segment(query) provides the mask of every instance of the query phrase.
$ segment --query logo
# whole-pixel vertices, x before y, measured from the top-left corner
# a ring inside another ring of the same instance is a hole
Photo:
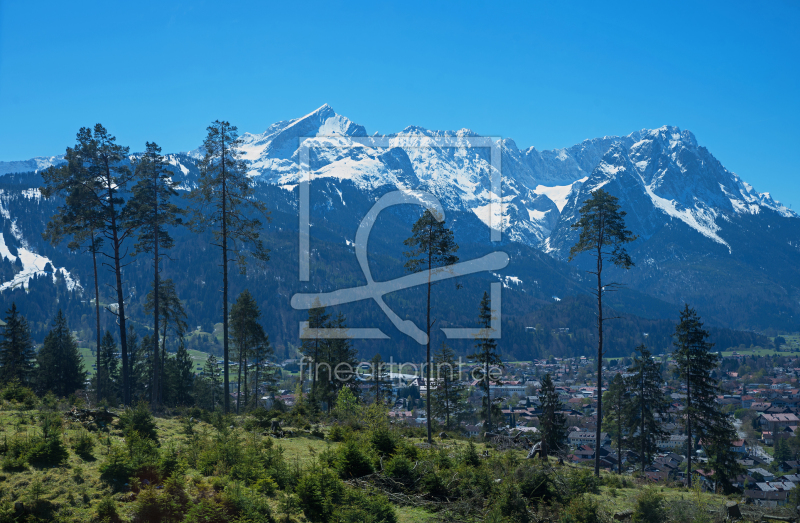
[[[367,283],[361,286],[341,289],[325,293],[298,293],[291,298],[291,306],[297,310],[334,306],[365,300],[373,300],[398,330],[424,346],[428,341],[427,333],[410,320],[404,320],[384,302],[383,296],[392,292],[427,284],[486,271],[497,271],[507,266],[510,257],[502,251],[496,251],[479,258],[414,273],[388,281],[376,282],[372,277],[368,262],[367,247],[372,228],[382,210],[397,205],[416,205],[425,208],[441,223],[445,220],[444,208],[436,197],[428,192],[409,190],[399,190],[387,193],[378,200],[361,221],[356,234],[355,245],[356,256]],[[315,148],[345,148],[364,147],[377,148],[404,147],[439,149],[452,148],[488,148],[491,153],[490,177],[491,187],[488,208],[488,222],[492,243],[501,241],[502,218],[501,167],[499,144],[491,137],[452,137],[426,138],[424,146],[419,143],[419,137],[348,137],[345,143],[339,137],[318,137],[301,138],[299,153],[301,176],[299,187],[299,281],[309,281],[310,245],[310,216],[309,195],[312,172],[309,165],[310,149]],[[500,316],[502,283],[494,282],[490,284],[491,328],[440,328],[448,339],[501,338]],[[390,339],[384,332],[376,328],[311,328],[308,322],[300,322],[300,339]]]

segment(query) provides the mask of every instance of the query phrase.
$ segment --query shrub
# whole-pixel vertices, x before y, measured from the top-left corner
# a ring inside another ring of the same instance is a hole
[[[407,486],[412,484],[415,476],[413,463],[407,458],[401,455],[395,455],[389,460],[384,469],[385,474],[395,480]]]
[[[522,495],[530,500],[543,501],[547,502],[560,499],[561,494],[554,482],[553,476],[549,474],[539,467],[530,467],[526,466],[517,468],[514,474]]]
[[[328,439],[333,442],[340,442],[344,440],[346,436],[346,432],[342,426],[338,424],[334,424],[331,428],[328,435]]]
[[[663,523],[667,521],[667,514],[664,497],[652,488],[647,488],[638,495],[632,518],[633,523]]]
[[[229,517],[225,510],[224,506],[220,504],[213,499],[204,498],[192,505],[184,516],[183,523],[228,523]]]
[[[585,496],[579,495],[573,499],[563,512],[561,517],[558,523],[600,523],[601,519],[599,513],[598,504]]]
[[[38,467],[56,466],[66,462],[68,455],[67,449],[60,435],[52,435],[48,438],[32,438],[31,445],[27,453],[27,461],[31,464]]]
[[[109,450],[103,462],[99,468],[101,475],[101,479],[107,483],[114,484],[118,488],[127,481],[132,472],[129,462],[129,457],[124,447],[117,445],[113,445]]]
[[[338,454],[336,462],[336,467],[339,473],[342,478],[352,478],[364,476],[374,472],[373,465],[354,440],[350,440],[343,445]]]
[[[461,458],[462,463],[466,464],[473,467],[476,467],[480,465],[480,458],[478,454],[477,449],[473,441],[469,441],[465,450]]]
[[[380,427],[370,433],[370,445],[382,456],[388,456],[393,454],[397,445],[395,437],[387,427]]]
[[[337,507],[336,514],[336,520],[342,523],[397,523],[398,519],[394,508],[385,495],[353,489],[347,489],[344,501],[341,506]]]
[[[581,494],[588,493],[599,494],[600,479],[594,475],[590,469],[586,468],[579,468],[572,471],[567,477],[569,491],[573,494]]]
[[[96,507],[95,512],[96,519],[100,521],[107,521],[116,522],[120,521],[119,515],[118,515],[115,501],[110,496],[106,496],[100,501]]]
[[[94,447],[95,441],[91,434],[85,430],[81,430],[72,440],[72,447],[76,454],[85,460],[93,459],[92,451]]]
[[[507,519],[519,523],[528,523],[531,519],[525,500],[521,493],[519,488],[516,484],[510,483],[502,489],[494,510]]]
[[[120,428],[127,437],[129,433],[137,432],[141,438],[145,438],[157,442],[158,438],[156,423],[147,403],[143,401],[139,401],[133,408],[126,408],[124,412],[120,415],[118,424]]]
[[[16,379],[9,382],[0,392],[0,397],[5,400],[20,403],[28,410],[34,408],[37,402],[36,394],[29,388],[24,386]]]

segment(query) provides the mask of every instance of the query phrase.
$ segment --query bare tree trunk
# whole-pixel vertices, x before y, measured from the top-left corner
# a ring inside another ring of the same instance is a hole
[[[602,370],[603,348],[603,321],[602,294],[603,290],[601,277],[602,269],[602,243],[598,241],[597,266],[597,287],[598,309],[598,332],[599,336],[597,358],[597,417],[595,455],[595,475],[599,477],[600,463],[600,456],[599,456],[601,436],[602,406]]]
[[[96,247],[94,231],[92,229],[91,238],[91,246],[93,263],[95,294],[96,324],[96,396],[98,403],[100,400],[102,395],[101,386],[101,381],[99,378],[99,373],[101,366],[101,359],[100,355],[101,349],[100,311],[99,298],[99,288],[96,252]]]

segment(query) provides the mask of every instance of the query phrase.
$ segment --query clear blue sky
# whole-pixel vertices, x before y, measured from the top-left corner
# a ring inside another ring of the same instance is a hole
[[[139,151],[147,140],[155,140],[168,152],[198,147],[208,123],[217,118],[233,121],[243,131],[260,132],[273,122],[303,115],[325,103],[374,132],[396,132],[411,124],[436,129],[470,128],[481,134],[512,137],[520,147],[550,148],[568,146],[590,137],[620,134],[668,124],[691,130],[728,168],[785,203],[800,209],[800,171],[797,160],[800,137],[800,36],[800,4],[793,2],[557,2],[380,2],[262,2],[182,1],[86,2],[0,0],[0,161],[62,153],[80,127],[102,122],[124,143]]]

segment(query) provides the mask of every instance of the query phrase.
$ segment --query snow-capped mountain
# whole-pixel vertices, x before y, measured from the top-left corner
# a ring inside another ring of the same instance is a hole
[[[391,190],[425,190],[438,197],[454,221],[454,228],[461,241],[475,241],[489,223],[502,222],[504,244],[516,242],[548,253],[556,264],[566,259],[576,236],[570,225],[576,221],[582,202],[601,187],[619,198],[629,227],[640,239],[630,247],[638,268],[621,277],[635,289],[675,305],[685,301],[703,304],[718,323],[742,327],[762,327],[775,324],[740,305],[747,298],[781,313],[780,326],[797,325],[800,318],[800,277],[790,268],[800,265],[800,222],[797,215],[765,193],[760,193],[726,168],[686,130],[668,127],[586,140],[574,146],[555,150],[519,149],[511,138],[493,141],[491,147],[473,145],[479,136],[470,130],[434,131],[412,126],[389,136],[369,135],[366,129],[325,105],[301,118],[275,123],[261,133],[242,133],[241,153],[260,192],[272,209],[296,216],[298,184],[307,173],[300,168],[300,143],[306,137],[317,137],[308,154],[314,198],[322,221],[312,233],[334,235],[356,229],[360,217],[382,193]],[[185,189],[192,186],[202,149],[167,155]],[[0,173],[37,171],[59,162],[62,157],[54,156],[19,162],[0,162]],[[508,287],[524,291],[537,277],[504,274],[496,276]],[[492,192],[492,153],[499,154],[502,178],[501,196]],[[497,205],[490,205],[502,196],[501,220],[490,220],[489,211],[498,212]],[[754,286],[727,284],[730,278],[750,281]],[[400,238],[408,236],[404,229],[390,236]],[[352,244],[353,237],[345,237],[341,243]]]

